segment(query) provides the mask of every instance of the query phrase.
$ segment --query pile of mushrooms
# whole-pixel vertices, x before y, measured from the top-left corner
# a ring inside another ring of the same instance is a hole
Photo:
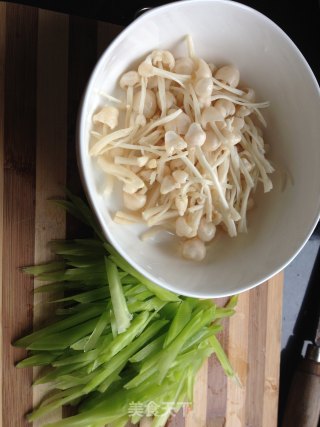
[[[106,105],[94,114],[90,155],[96,157],[98,165],[106,174],[105,194],[111,194],[115,178],[122,182],[124,209],[116,213],[114,219],[119,224],[142,222],[149,228],[142,238],[146,238],[162,230],[169,230],[181,238],[182,254],[185,258],[200,261],[206,256],[206,244],[214,238],[217,227],[233,237],[239,232],[247,232],[247,212],[254,204],[252,197],[260,180],[266,193],[272,189],[272,183],[268,175],[275,170],[265,156],[268,146],[264,143],[261,126],[267,126],[260,110],[269,106],[268,102],[256,102],[254,89],[239,87],[240,71],[232,65],[225,65],[218,68],[195,55],[191,38],[187,36],[188,56],[175,59],[170,51],[156,50],[149,54],[136,70],[130,70],[121,76],[119,83],[126,95],[123,101],[106,94]]]

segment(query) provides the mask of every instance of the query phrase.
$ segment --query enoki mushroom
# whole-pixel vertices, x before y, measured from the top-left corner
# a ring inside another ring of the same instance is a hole
[[[106,174],[105,192],[110,194],[115,180],[122,182],[124,210],[116,213],[114,220],[120,224],[144,223],[150,231],[143,234],[144,239],[162,230],[169,230],[181,238],[182,254],[185,258],[200,261],[205,257],[207,244],[213,240],[218,228],[234,237],[240,232],[247,232],[247,211],[254,206],[253,195],[260,181],[265,192],[272,190],[272,183],[269,176],[274,170],[267,158],[261,126],[267,125],[260,110],[269,106],[269,102],[256,102],[254,89],[241,87],[239,70],[231,64],[217,67],[196,56],[191,38],[187,36],[187,56],[175,59],[170,51],[156,50],[149,54],[136,70],[130,70],[120,77],[119,85],[124,92],[123,101],[106,94],[107,104],[92,116],[94,141],[90,148],[90,155],[98,157],[98,164]]]

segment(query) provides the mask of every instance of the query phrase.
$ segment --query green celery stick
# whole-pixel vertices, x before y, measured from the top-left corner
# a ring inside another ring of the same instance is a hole
[[[87,281],[94,282],[98,285],[106,285],[107,283],[107,278],[105,272],[106,271],[100,271],[91,267],[89,268],[75,268],[67,269],[64,275],[64,279],[67,281]]]
[[[191,317],[191,307],[188,301],[187,302],[186,300],[181,302],[176,313],[175,317],[174,317],[167,334],[164,344],[164,348],[168,346],[175,338],[189,321]]]
[[[77,350],[76,354],[59,359],[56,360],[52,362],[52,367],[57,367],[69,365],[74,363],[87,362],[95,361],[99,354],[100,349],[95,349],[87,352],[78,352]]]
[[[226,303],[226,308],[233,309],[236,307],[238,300],[238,295],[235,295],[231,297],[230,298],[227,304]]]
[[[170,368],[171,365],[177,356],[184,344],[190,337],[198,332],[202,327],[211,322],[213,317],[214,317],[215,307],[213,307],[203,312],[200,312],[194,317],[190,320],[178,335],[161,353],[161,357],[158,363],[159,372],[158,379],[159,383],[161,383]]]
[[[97,302],[87,303],[82,303],[76,304],[66,308],[60,308],[56,309],[56,313],[57,315],[66,316],[71,316],[77,313],[80,313],[85,312],[90,309],[93,308],[97,311],[97,315],[99,315],[105,310],[106,304],[105,302],[101,301],[95,301]]]
[[[156,311],[158,311],[157,312],[163,308],[166,303],[166,302],[161,299],[157,297],[153,297],[145,301],[137,301],[129,303],[128,304],[129,310],[132,312]]]
[[[218,319],[232,316],[235,312],[234,309],[225,307],[218,307],[216,308],[215,319]]]
[[[50,302],[55,302],[53,303],[61,302],[74,301],[84,303],[88,303],[105,299],[109,297],[109,290],[107,286],[103,286],[96,289],[84,292],[67,297],[58,299]]]
[[[187,398],[188,402],[193,402],[194,385],[195,377],[195,366],[188,368],[187,383]]]
[[[128,416],[128,410],[130,402],[160,400],[165,401],[165,397],[170,393],[173,393],[177,386],[176,384],[165,383],[164,387],[157,385],[145,385],[138,390],[134,389],[130,390],[119,390],[118,392],[101,396],[101,401],[93,408],[80,413],[72,417],[67,418],[45,426],[43,427],[88,427],[88,425],[98,423],[100,422],[106,424],[111,423],[123,416]]]
[[[192,317],[194,317],[198,313],[201,311],[205,310],[210,309],[213,307],[216,309],[217,308],[215,303],[211,300],[198,300],[197,304],[194,305],[192,313]]]
[[[131,276],[127,275],[125,277],[121,278],[121,282],[123,285],[127,284],[136,285],[138,284],[138,280],[135,278]]]
[[[83,375],[79,375],[78,372],[75,372],[74,375],[64,375],[58,378],[57,380],[54,384],[57,389],[64,390],[72,389],[73,388],[80,385],[85,385],[89,381],[94,378],[95,373],[87,374],[83,373]]]
[[[152,341],[144,347],[138,352],[129,359],[130,363],[135,363],[140,362],[151,355],[157,353],[162,349],[166,334],[164,334],[154,339],[156,340]]]
[[[36,354],[26,358],[17,363],[16,367],[20,368],[32,366],[39,366],[48,365],[53,362],[53,361],[59,357],[59,353],[54,353],[50,352],[50,353],[45,352],[45,353],[41,352],[41,353]]]
[[[59,331],[55,333],[50,334],[38,339],[27,346],[27,349],[34,350],[57,350],[64,349],[75,343],[76,341],[92,332],[98,322],[98,318],[94,318],[71,328],[63,331]]]
[[[27,274],[35,276],[37,276],[44,273],[54,272],[58,271],[65,270],[65,262],[63,261],[55,261],[57,262],[52,262],[45,264],[34,266],[27,267],[23,268],[23,271]]]
[[[112,254],[109,258],[119,267],[124,271],[125,271],[134,277],[145,286],[152,292],[160,299],[164,301],[178,301],[181,299],[177,295],[160,287],[156,285],[137,271],[114,250],[109,244],[105,244],[106,249]]]
[[[39,286],[36,288],[34,288],[34,293],[41,293],[55,291],[53,292],[60,291],[67,291],[70,289],[78,288],[78,284],[63,282],[52,282],[47,284]]]
[[[121,351],[113,357],[110,361],[103,365],[99,369],[99,371],[95,379],[88,384],[84,389],[84,394],[86,394],[93,390],[99,385],[115,370],[123,363],[126,361],[144,345],[148,341],[164,327],[168,323],[164,320],[158,320],[153,323],[137,338],[128,346]]]
[[[66,279],[66,271],[68,270],[61,270],[59,271],[45,272],[38,275],[37,274],[37,279],[41,281],[52,282],[64,282]]]
[[[109,345],[105,347],[102,354],[98,357],[97,362],[97,366],[103,363],[107,362],[114,356],[126,347],[131,344],[134,339],[144,330],[150,318],[149,313],[147,312],[142,312],[132,321],[130,326],[124,333],[117,335]]]
[[[67,195],[70,200],[73,204],[73,205],[77,210],[80,217],[80,220],[91,227],[99,238],[104,241],[104,237],[101,231],[101,229],[93,213],[93,212],[87,204],[79,197],[74,195],[70,192],[66,190]]]
[[[118,334],[116,321],[113,310],[111,308],[110,310],[110,315],[111,329],[113,337],[114,339]]]
[[[70,402],[80,396],[81,396],[81,393],[82,385],[71,390],[69,395],[62,397],[52,402],[47,405],[41,406],[36,409],[30,414],[26,415],[29,422],[31,422],[37,419],[38,418],[43,416],[57,408],[62,406]]]
[[[75,371],[79,371],[82,368],[88,363],[86,362],[80,362],[82,363],[77,363],[70,365],[64,366],[57,368],[54,369],[49,372],[41,377],[37,378],[33,383],[33,385],[45,384],[51,382],[55,381],[60,377],[67,374],[71,373]]]
[[[78,240],[54,240],[50,242],[50,246],[53,251],[58,255],[63,255],[67,260],[70,255],[70,260],[75,260],[74,256],[79,258],[83,257],[91,259],[94,255],[100,260],[104,256],[106,252],[101,243],[95,240],[96,245],[88,244],[88,242],[92,242],[92,240],[84,239],[80,239]]]
[[[105,262],[107,275],[108,279],[111,298],[112,305],[117,327],[118,334],[122,333],[130,326],[130,322],[132,318],[132,315],[129,311],[124,294],[123,293],[123,289],[121,284],[119,275],[118,270],[115,264],[106,258],[105,257]]]
[[[70,390],[57,390],[57,391],[52,394],[51,394],[44,400],[42,400],[39,406],[45,406],[45,405],[55,401],[56,400],[70,395]]]
[[[235,377],[235,373],[223,349],[218,339],[217,339],[214,335],[209,338],[210,343],[214,349],[214,351],[226,375],[231,377]]]
[[[82,338],[70,346],[70,350],[71,349],[78,351],[83,351],[84,349],[84,347],[89,338],[89,334],[88,336]]]
[[[98,340],[105,329],[110,323],[110,317],[109,310],[106,310],[106,311],[102,313],[100,318],[88,340],[86,344],[85,343],[84,351],[87,352],[95,348]]]
[[[181,350],[183,346],[192,336],[197,334],[201,328],[210,322],[211,317],[214,313],[214,306],[206,312],[200,312],[193,318],[189,322],[180,333],[176,338],[167,348],[163,349],[159,352],[147,358],[143,363],[141,367],[140,372],[144,372],[150,369],[155,365],[157,365],[160,371],[160,362],[163,358],[163,364],[166,360],[166,369],[173,362],[177,355]]]
[[[181,301],[177,302],[170,302],[163,307],[159,313],[162,318],[165,318],[169,320],[172,320],[175,316],[180,304],[181,304]]]
[[[50,334],[57,332],[63,331],[74,326],[76,326],[100,314],[101,312],[99,307],[93,305],[87,308],[86,310],[68,317],[65,319],[56,322],[50,325],[32,333],[16,341],[14,345],[18,347],[28,347],[34,342],[45,337]]]
[[[198,333],[194,335],[188,340],[186,342],[182,348],[180,353],[183,353],[187,351],[201,343],[202,341],[206,340],[211,336],[215,334],[216,334],[222,330],[222,326],[217,324],[212,324],[208,327],[205,327],[201,329]]]
[[[192,350],[188,352],[177,356],[177,357],[173,363],[171,369],[178,368],[179,370],[183,369],[183,370],[189,366],[193,367],[196,361],[196,360],[200,359],[204,361],[207,358],[214,352],[214,349],[208,344],[203,348],[197,348]]]
[[[66,262],[67,266],[71,267],[82,268],[90,268],[95,267],[99,269],[101,269],[103,265],[103,256],[99,257],[96,255],[92,257],[88,256],[84,257],[80,256],[68,255],[67,261]]]
[[[144,301],[149,298],[154,296],[154,294],[147,290],[146,290],[142,292],[133,296],[129,296],[129,297],[126,295],[128,299],[128,304],[137,301]]]
[[[110,329],[107,329],[99,339],[97,343],[97,348],[102,349],[106,346],[111,342],[113,338],[111,332],[110,334]],[[80,350],[84,351],[84,348],[89,338],[89,336],[82,338],[81,339],[70,346],[73,350],[75,350],[79,351]]]
[[[129,421],[129,417],[128,416],[124,416],[118,419],[118,420],[111,423],[110,426],[111,427],[125,427]]]
[[[179,382],[178,381],[178,386],[173,396],[168,399],[168,400],[171,404],[164,413],[157,417],[154,417],[153,424],[152,422],[151,427],[165,427],[166,424],[170,416],[172,411],[175,407],[182,390],[187,381],[187,377],[186,373],[183,373],[181,378]]]
[[[120,373],[126,364],[127,363],[123,363],[123,364],[119,366],[119,368],[114,371],[106,380],[102,382],[98,388],[98,391],[101,393],[105,393],[106,391],[111,385],[119,380],[121,380]]]
[[[126,297],[136,296],[137,295],[147,290],[147,289],[144,285],[137,283],[139,284],[137,284],[127,291],[125,293]],[[131,277],[130,275],[129,277]]]
[[[131,380],[126,384],[125,383],[124,388],[129,389],[134,388],[138,386],[144,382],[148,379],[156,374],[157,370],[157,366],[154,366],[147,371],[141,372],[137,375]]]

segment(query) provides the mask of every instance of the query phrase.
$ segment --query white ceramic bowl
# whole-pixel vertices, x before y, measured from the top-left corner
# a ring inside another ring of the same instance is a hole
[[[118,251],[140,272],[161,286],[178,293],[202,298],[226,296],[244,291],[261,283],[286,266],[297,254],[309,237],[319,218],[320,204],[320,108],[319,87],[309,66],[295,45],[279,27],[263,15],[252,9],[232,1],[216,0],[201,0],[172,3],[152,10],[144,14],[125,29],[106,50],[95,67],[87,87],[80,112],[79,123],[79,165],[87,193],[105,234]],[[183,39],[187,33],[193,38],[197,55],[217,64],[233,63],[239,68],[242,81],[255,89],[259,100],[269,100],[272,104],[265,116],[268,124],[264,139],[271,145],[271,158],[275,164],[278,172],[273,175],[274,190],[267,194],[257,194],[257,206],[249,216],[249,232],[232,239],[221,234],[209,247],[206,259],[200,263],[187,261],[178,256],[177,241],[164,238],[143,242],[139,239],[140,227],[118,225],[113,222],[112,215],[120,202],[119,191],[109,199],[103,197],[98,190],[102,179],[93,159],[88,156],[89,134],[92,114],[104,100],[97,94],[100,89],[113,95],[120,75],[152,50],[161,48],[171,50],[176,54],[183,54],[185,50]],[[291,177],[284,189],[280,187],[284,169]]]

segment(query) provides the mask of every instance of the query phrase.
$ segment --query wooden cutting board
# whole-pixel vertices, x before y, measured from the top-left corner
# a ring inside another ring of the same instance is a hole
[[[63,195],[64,184],[76,192],[81,189],[75,159],[75,124],[78,105],[89,74],[99,55],[122,28],[118,26],[2,2],[0,8],[0,197],[1,274],[0,315],[1,320],[0,375],[0,407],[3,427],[18,427],[27,426],[24,416],[41,397],[43,390],[30,388],[33,376],[32,369],[17,370],[13,364],[24,356],[24,352],[11,346],[13,340],[32,328],[32,324],[39,325],[48,314],[50,307],[44,304],[44,296],[33,297],[33,281],[21,273],[19,267],[49,260],[51,256],[46,243],[51,239],[77,235],[75,225],[57,208],[48,203],[47,199]],[[278,274],[267,283],[240,296],[236,315],[227,322],[220,338],[240,379],[242,386],[226,378],[213,356],[202,368],[196,384],[194,409],[184,414],[180,413],[168,423],[172,427],[277,427],[282,294],[283,274]],[[61,418],[60,410],[45,421]],[[147,420],[140,425],[148,426]]]

